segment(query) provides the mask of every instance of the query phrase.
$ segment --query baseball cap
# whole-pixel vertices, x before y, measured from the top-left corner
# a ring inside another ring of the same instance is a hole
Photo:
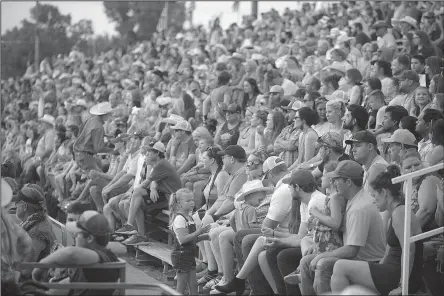
[[[290,109],[291,105],[289,108],[289,106],[291,103],[291,101],[287,99],[283,98],[285,99],[282,99],[280,103],[280,107],[287,110],[288,109]]]
[[[408,79],[413,81],[415,82],[419,82],[419,77],[417,73],[415,71],[411,70],[405,70],[402,74],[396,77],[397,78],[400,80],[404,80]]]
[[[143,146],[141,147],[147,150],[154,150],[163,153],[167,152],[166,151],[166,149],[163,143],[161,142],[157,142],[153,143],[150,143],[149,146]]]
[[[311,172],[307,170],[299,169],[294,171],[293,171],[291,175],[283,179],[282,182],[285,184],[294,185],[298,185],[302,187],[307,187],[312,184],[315,184],[315,180]]]
[[[247,158],[246,152],[245,151],[241,146],[237,145],[231,145],[227,147],[226,146],[225,150],[221,151],[218,152],[219,155],[228,155],[234,157],[235,159],[242,160],[246,160]]]
[[[268,92],[273,93],[279,93],[283,94],[284,92],[284,88],[283,90],[282,86],[278,85],[273,85],[270,89],[270,91]]]
[[[362,130],[364,131],[360,131],[355,134],[352,139],[348,140],[345,141],[346,144],[352,144],[358,142],[363,142],[370,143],[376,146],[377,146],[377,141],[375,136],[371,132],[367,130]]]
[[[382,139],[382,142],[389,143],[400,143],[406,145],[414,146],[417,147],[416,140],[415,136],[408,130],[406,129],[398,129],[393,133],[391,137],[386,138]]]
[[[189,132],[193,131],[192,130],[191,124],[187,121],[183,120],[184,121],[180,121],[177,123],[171,128],[174,130],[181,130]]]
[[[291,110],[297,111],[301,108],[304,107],[303,103],[300,101],[297,101],[293,102],[293,103],[290,109]]]
[[[266,173],[267,173],[273,169],[280,165],[285,164],[285,162],[280,158],[276,156],[270,156],[264,161],[263,166],[263,172]]]
[[[342,142],[342,138],[338,133],[334,132],[329,132],[319,137],[318,140],[317,140],[319,144],[323,144],[328,146],[334,148],[342,149],[343,147]]]
[[[227,112],[234,113],[240,113],[241,111],[241,107],[234,103],[233,103],[229,105],[228,106],[225,110],[223,109],[221,109]]]
[[[332,172],[327,173],[325,176],[331,178],[338,178],[355,179],[359,179],[363,178],[364,171],[361,165],[355,161],[349,160],[344,160],[340,162],[339,162],[335,170]]]
[[[109,226],[108,222],[105,216],[97,211],[87,210],[80,216],[77,222],[73,221],[74,222],[66,222],[66,229],[70,232],[77,233],[82,232],[86,232],[94,236],[103,236],[110,235],[112,231]]]

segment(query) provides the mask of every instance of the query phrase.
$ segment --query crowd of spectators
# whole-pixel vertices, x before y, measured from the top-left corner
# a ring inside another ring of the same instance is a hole
[[[118,260],[106,246],[111,238],[129,246],[149,242],[146,219],[169,208],[174,236],[173,265],[177,272],[177,290],[215,294],[249,291],[253,295],[318,295],[329,292],[340,293],[352,285],[360,285],[369,293],[400,294],[405,206],[413,211],[411,230],[412,236],[442,226],[444,218],[443,175],[440,171],[413,179],[412,205],[404,205],[405,185],[391,183],[391,178],[444,162],[444,6],[438,2],[420,1],[384,2],[342,1],[319,8],[305,2],[299,10],[286,9],[282,16],[274,9],[255,18],[245,16],[241,24],[234,23],[224,31],[216,18],[208,30],[200,26],[177,33],[165,31],[155,33],[150,39],[88,57],[74,47],[69,54],[45,58],[36,73],[30,65],[24,76],[1,81],[2,207],[15,207],[20,228],[27,233],[15,231],[17,221],[5,219],[6,209],[2,209],[2,239],[5,232],[17,250],[2,242],[2,282],[27,279],[44,280],[48,275],[42,270],[18,270],[13,266],[20,261],[85,264]],[[437,253],[443,252],[443,235],[410,245],[410,293],[427,290],[436,296],[443,290],[442,269],[437,271]],[[59,247],[46,218],[56,207],[63,209],[83,208],[67,228],[75,234],[76,247]],[[70,281],[116,281],[116,274],[98,275],[79,267],[80,273],[69,274]],[[11,191],[12,201],[3,203],[4,187]],[[195,255],[197,248],[203,263],[196,266]]]

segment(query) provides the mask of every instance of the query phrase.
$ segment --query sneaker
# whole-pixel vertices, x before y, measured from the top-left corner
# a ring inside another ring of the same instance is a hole
[[[197,273],[196,274],[197,281],[198,280],[202,278],[208,274],[208,269],[206,269],[204,270]]]
[[[206,275],[200,279],[199,279],[197,283],[199,284],[197,285],[204,285],[208,282],[212,280],[217,277],[217,273],[216,275],[212,275],[208,274]]]
[[[227,284],[228,282],[225,277],[222,277],[218,283],[211,288],[214,289],[216,285],[217,286],[221,286]]]
[[[296,272],[294,272],[284,277],[284,281],[289,284],[293,285],[297,285],[301,283],[301,277],[300,273]]]
[[[221,292],[226,294],[234,292],[241,292],[243,293],[245,289],[245,279],[240,279],[235,277],[235,278],[226,284],[224,285],[219,286],[215,286],[215,289]]]
[[[127,241],[134,240],[137,235],[131,235],[131,236],[127,238],[120,242],[123,244],[126,244]]]
[[[136,245],[140,244],[148,242],[146,241],[148,240],[144,237],[139,235],[135,235],[130,238],[124,241],[123,244],[128,245]]]
[[[115,233],[120,234],[127,234],[125,235],[137,234],[137,231],[135,227],[131,225],[127,224],[124,225],[124,226],[119,229],[115,231]]]
[[[218,285],[222,278],[223,277],[219,276],[207,282],[203,288],[204,291],[208,291],[212,290],[214,286]]]

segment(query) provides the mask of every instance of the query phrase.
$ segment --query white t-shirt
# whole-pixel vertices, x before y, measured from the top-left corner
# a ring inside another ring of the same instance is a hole
[[[190,218],[188,222],[182,215],[178,215],[174,218],[173,225],[173,230],[175,233],[177,229],[186,228],[188,228],[189,225],[194,224],[195,224],[193,220]]]
[[[271,198],[270,205],[266,218],[270,219],[279,223],[277,230],[288,230],[288,228],[291,218],[292,197],[290,188],[288,184],[283,184],[282,179],[277,183]]]
[[[324,209],[325,205],[325,201],[326,195],[317,190],[312,193],[309,203],[308,204],[308,205],[304,203],[301,203],[300,209],[301,219],[301,223],[307,223],[309,219],[310,213],[309,215],[310,209],[314,207],[319,209],[321,211]]]

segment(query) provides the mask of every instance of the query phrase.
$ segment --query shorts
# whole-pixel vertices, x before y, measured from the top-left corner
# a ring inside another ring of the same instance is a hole
[[[151,200],[150,195],[150,191],[149,189],[145,189],[147,193],[147,194],[143,195],[142,197],[145,203],[144,212],[148,213],[154,217],[155,216],[161,213],[163,209],[168,209],[169,205],[168,206],[169,200],[165,194],[165,193],[160,192],[158,191],[159,198],[158,199],[155,203]]]
[[[176,272],[181,273],[186,273],[188,272],[196,269],[196,262],[194,254],[195,253],[191,250],[176,250],[172,252],[171,257],[172,265]]]

